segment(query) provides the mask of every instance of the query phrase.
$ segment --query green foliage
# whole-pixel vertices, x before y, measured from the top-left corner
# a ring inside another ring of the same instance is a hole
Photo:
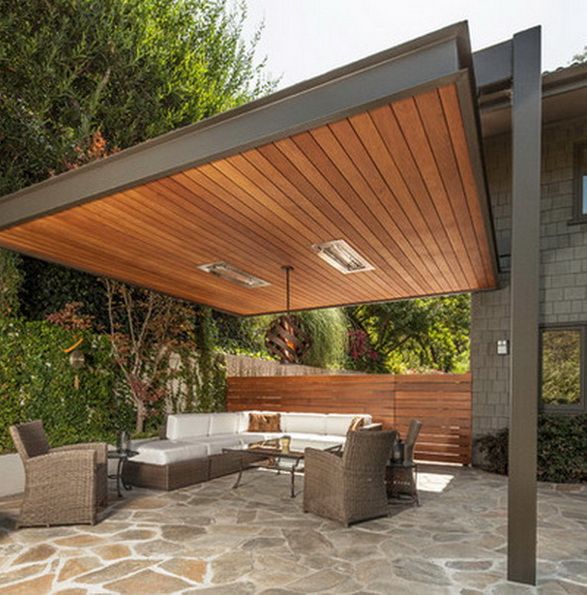
[[[168,131],[242,104],[273,87],[262,79],[263,64],[254,66],[254,51],[258,35],[249,47],[240,39],[246,11],[242,3],[235,5],[227,0],[55,0],[49,2],[0,0],[0,72],[0,120],[3,124],[0,143],[3,165],[0,175],[0,196],[66,169],[86,147],[97,130],[101,131],[111,147],[125,148]]]
[[[385,372],[402,373],[408,371],[424,371],[432,369],[447,372],[463,372],[468,370],[470,311],[470,295],[462,295],[365,305],[347,308],[347,313],[353,325],[353,334],[351,338],[351,357],[348,366],[373,372]],[[361,342],[366,338],[366,344],[356,345],[357,336]]]
[[[349,326],[347,318],[343,310],[339,308],[305,311],[297,314],[301,320],[306,331],[310,336],[312,341],[310,349],[303,355],[302,364],[326,368],[342,368],[346,361],[348,338],[348,330]]]
[[[195,340],[197,351],[197,360],[191,360],[193,352],[183,354],[183,368],[185,372],[183,378],[189,390],[190,400],[193,404],[192,410],[205,412],[222,411],[226,409],[226,369],[224,358],[215,349],[217,330],[211,309],[206,307],[202,307],[197,310],[195,321]]]
[[[20,267],[21,257],[17,254],[7,250],[0,249],[0,317],[16,316],[19,311],[19,293],[22,282],[22,273]]]
[[[484,435],[478,438],[476,442],[484,458],[482,462],[482,468],[490,472],[496,473],[504,475],[507,474],[508,466],[508,454],[509,432],[509,428],[504,428],[496,432]]]
[[[587,415],[572,416],[548,414],[541,414],[538,420],[538,449],[537,472],[538,480],[559,483],[573,483],[587,480]],[[508,430],[504,429],[498,432],[481,437],[478,441],[479,447],[485,458],[484,468],[492,472],[506,474],[508,467]]]
[[[258,323],[257,319],[253,317],[242,317],[215,311],[213,309],[212,314],[216,331],[216,344],[218,349],[227,353],[251,355],[256,355],[260,357],[269,357],[264,348],[263,339],[263,329]]]
[[[311,310],[295,313],[301,320],[305,330],[311,338],[311,347],[303,356],[301,363],[305,365],[334,369],[344,367],[346,360],[349,324],[343,309],[337,308],[329,309]],[[245,319],[239,327],[241,340],[237,346],[233,343],[225,342],[227,352],[238,353],[265,358],[271,358],[264,345],[265,334],[272,321],[276,319],[278,315],[264,315]],[[236,324],[232,323],[232,329]]]
[[[26,257],[22,261],[23,282],[20,293],[21,309],[21,315],[30,320],[43,320],[50,314],[63,309],[70,302],[80,302],[84,304],[84,311],[95,319],[96,328],[107,328],[108,324],[106,308],[106,300],[103,285],[99,279],[91,275],[57,265]]]
[[[579,403],[581,396],[581,344],[582,340],[580,331],[571,329],[547,329],[542,332],[542,399],[546,404],[570,405]]]
[[[14,449],[7,428],[12,424],[33,419],[42,419],[46,427],[51,443],[55,446],[74,442],[98,440],[113,440],[118,429],[132,423],[134,412],[119,395],[120,377],[113,363],[108,338],[85,331],[72,332],[45,321],[37,322],[0,318],[0,400],[0,452]],[[71,346],[79,336],[85,337],[82,347],[86,360],[85,366],[77,371],[79,378],[79,390],[74,389],[75,371],[71,366],[68,357],[63,350]]]

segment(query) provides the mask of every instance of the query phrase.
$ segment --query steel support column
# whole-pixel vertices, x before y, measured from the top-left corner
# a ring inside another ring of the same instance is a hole
[[[513,175],[512,200],[511,337],[509,471],[508,494],[508,580],[535,585],[536,577],[537,501],[536,466],[539,341],[539,249],[541,136],[541,29],[537,27],[514,35],[512,48],[513,70],[512,140]]]

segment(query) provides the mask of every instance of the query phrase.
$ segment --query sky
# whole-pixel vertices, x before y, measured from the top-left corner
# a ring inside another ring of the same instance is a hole
[[[246,0],[248,14],[244,33],[249,39],[258,26],[264,22],[264,30],[258,48],[258,58],[267,58],[267,73],[273,78],[281,78],[278,87],[282,88],[456,22],[468,19],[472,46],[474,51],[510,38],[516,32],[542,24],[543,46],[543,70],[551,70],[568,64],[572,57],[587,45],[587,0],[406,0],[253,0]]]

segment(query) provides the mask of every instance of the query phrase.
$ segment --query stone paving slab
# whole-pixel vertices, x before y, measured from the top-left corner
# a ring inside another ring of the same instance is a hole
[[[134,488],[121,500],[111,493],[111,503],[98,525],[14,530],[20,499],[14,497],[0,500],[0,594],[68,593],[74,595],[90,593],[197,593],[286,595],[304,593],[375,593],[516,595],[529,593],[587,595],[587,489],[539,485],[539,584],[535,589],[505,582],[506,479],[473,469],[425,465],[419,479],[422,507],[391,505],[388,517],[347,528],[301,511],[302,497],[289,498],[288,477],[264,471],[247,472],[239,489],[232,490],[233,476],[167,493]]]

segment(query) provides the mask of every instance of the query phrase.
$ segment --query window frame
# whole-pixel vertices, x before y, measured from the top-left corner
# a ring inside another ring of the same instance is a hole
[[[573,206],[572,219],[569,223],[587,223],[587,213],[583,213],[583,176],[587,174],[587,163],[583,164],[583,154],[587,152],[587,141],[582,141],[574,144],[573,165]]]
[[[558,323],[541,325],[539,329],[539,410],[552,413],[575,415],[587,412],[587,322],[571,322],[569,323]],[[542,398],[543,376],[543,337],[545,332],[552,331],[566,331],[580,331],[580,399],[579,403],[571,405],[553,404],[548,404],[544,402]],[[585,218],[587,221],[587,214]]]

